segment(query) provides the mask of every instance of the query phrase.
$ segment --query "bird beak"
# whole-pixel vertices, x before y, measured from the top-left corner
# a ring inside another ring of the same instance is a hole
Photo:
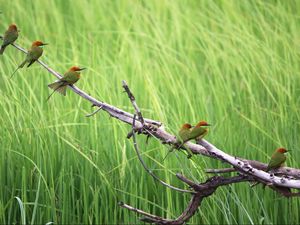
[[[211,124],[207,124],[204,126],[211,126]]]
[[[79,71],[85,70],[87,68],[80,68]]]
[[[42,46],[47,45],[49,44],[47,43],[43,43]]]

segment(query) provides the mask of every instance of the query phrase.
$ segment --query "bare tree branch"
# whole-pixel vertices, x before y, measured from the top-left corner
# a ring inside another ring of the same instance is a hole
[[[191,150],[193,154],[199,154],[217,160],[224,162],[234,167],[216,170],[208,170],[211,172],[223,173],[224,172],[239,172],[238,176],[226,178],[221,176],[215,176],[200,184],[194,182],[179,174],[176,175],[181,181],[189,185],[194,191],[183,190],[172,186],[159,179],[150,169],[148,169],[141,156],[138,147],[136,139],[136,132],[139,134],[150,135],[160,140],[162,144],[176,145],[177,141],[175,136],[165,131],[161,122],[150,119],[143,118],[141,111],[136,103],[135,99],[126,82],[124,80],[122,84],[137,114],[133,115],[114,106],[98,100],[89,95],[80,89],[73,85],[69,86],[71,90],[91,103],[99,108],[95,111],[87,116],[92,116],[102,109],[107,112],[110,116],[114,117],[123,122],[132,125],[132,130],[127,137],[133,137],[134,147],[140,161],[144,168],[152,177],[163,185],[174,190],[187,193],[191,193],[192,197],[186,208],[179,217],[174,220],[162,218],[148,213],[130,206],[124,203],[120,203],[120,206],[128,209],[144,216],[141,220],[146,222],[150,222],[158,224],[168,224],[173,225],[178,224],[182,224],[189,220],[195,213],[199,207],[203,199],[214,193],[219,186],[228,185],[239,182],[254,181],[261,182],[282,195],[288,197],[300,196],[300,192],[293,193],[291,189],[300,189],[300,169],[285,167],[280,168],[269,173],[265,172],[267,165],[258,161],[245,159],[229,155],[203,139],[198,143],[188,142],[184,145]],[[38,60],[38,63],[57,78],[62,78],[61,74],[55,71],[42,61]],[[27,54],[27,51],[13,43],[14,47]],[[186,150],[182,145],[181,149]],[[135,119],[138,114],[138,120]]]
[[[98,100],[78,88],[74,85],[69,85],[70,89],[80,96],[84,98],[90,102],[95,106],[102,107],[102,109],[111,115],[111,116],[116,118],[126,123],[131,124],[132,124],[133,115],[116,107],[115,107],[104,102]],[[38,60],[38,63],[43,66],[46,70],[58,78],[61,78],[62,76],[61,74],[55,71],[46,64],[40,60]],[[163,125],[159,122],[154,120],[149,119],[145,119],[145,122],[159,127],[159,126]],[[27,54],[27,51],[21,47],[15,44],[12,44],[14,47],[23,52]],[[140,127],[143,126],[139,123],[135,124]]]
[[[126,81],[123,80],[122,83],[122,85],[125,90],[125,92],[127,92],[129,98],[135,110],[136,114],[138,117],[138,119],[142,124],[144,127],[144,120],[141,112],[135,100],[135,98],[131,91],[130,90],[126,82]]]
[[[200,143],[203,147],[209,151],[211,155],[214,155],[214,157],[226,162],[232,165],[233,166],[242,173],[257,179],[261,182],[274,185],[276,186],[292,188],[300,189],[300,180],[293,180],[289,178],[286,178],[273,175],[275,174],[270,174],[262,170],[257,169],[251,166],[250,164],[230,155],[220,150],[213,145],[208,142],[204,140],[201,140]]]
[[[209,196],[214,193],[219,186],[229,185],[229,184],[247,181],[248,178],[240,175],[228,178],[217,176],[210,178],[204,183],[198,184],[192,181],[180,174],[175,175],[182,181],[186,183],[196,191],[196,193],[192,194],[191,200],[189,202],[185,210],[174,220],[165,218],[148,213],[144,211],[123,203],[119,204],[120,206],[129,210],[145,216],[145,217],[140,219],[141,221],[151,223],[167,225],[180,225],[186,223],[197,211],[200,206],[203,199]]]
[[[243,159],[231,156],[218,149],[212,145],[208,142],[203,140],[202,143],[203,146],[191,142],[187,142],[186,145],[192,152],[194,154],[199,154],[226,162],[244,172],[257,178],[266,181],[264,182],[272,183],[278,186],[282,186],[294,188],[300,188],[300,180],[281,179],[280,177],[276,176],[269,177],[271,175],[263,171],[258,171],[254,164],[258,165],[262,165],[263,164],[257,161]],[[75,86],[70,84],[71,91],[72,90],[79,95],[89,101],[94,105],[100,107],[112,116],[124,122],[132,125],[133,121],[133,115],[118,108],[96,99],[86,93]],[[162,123],[154,120],[148,119],[144,119],[145,124],[144,129],[151,133],[155,137],[162,141],[162,143],[172,144],[173,145],[177,143],[175,136],[170,134],[160,127]],[[282,175],[285,175],[300,179],[300,169],[288,168],[280,168],[277,172]],[[60,78],[62,75],[50,68],[50,67],[40,60],[38,61],[41,65],[52,74],[58,78]],[[143,127],[142,123],[140,121],[136,121],[135,127],[139,129]],[[27,51],[19,46],[15,44],[13,46],[22,52],[27,53]],[[217,149],[218,154],[214,154]],[[210,148],[209,152],[206,148]],[[268,165],[264,164],[265,168]],[[254,167],[254,174],[252,172]],[[129,86],[125,83],[127,87]],[[130,94],[132,92],[129,90]]]

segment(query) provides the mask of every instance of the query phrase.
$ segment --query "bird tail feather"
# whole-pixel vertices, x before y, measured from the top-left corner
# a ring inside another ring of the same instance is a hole
[[[56,81],[56,82],[49,84],[48,87],[56,91],[65,96],[66,94],[66,90],[67,86],[62,82],[60,81]]]
[[[66,90],[67,86],[62,82],[61,81],[57,81],[48,85],[49,88],[53,89],[53,91],[48,97],[46,101],[48,101],[50,98],[56,91],[64,96],[66,96]]]
[[[14,74],[19,70],[17,69],[23,68],[27,61],[26,58],[16,69],[12,74],[10,78],[12,78]]]
[[[1,56],[4,52],[4,51],[7,46],[8,45],[2,45],[0,49],[0,54]]]
[[[19,68],[23,68],[27,61],[26,58],[19,66]]]
[[[31,60],[27,66],[27,68],[31,66],[36,60]]]

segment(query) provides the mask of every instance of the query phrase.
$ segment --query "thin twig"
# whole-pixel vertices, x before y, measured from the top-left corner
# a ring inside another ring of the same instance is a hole
[[[181,189],[173,186],[163,181],[159,178],[148,168],[143,160],[139,151],[138,145],[137,144],[135,132],[134,133],[135,121],[136,115],[134,114],[132,127],[133,133],[133,142],[135,150],[137,154],[139,160],[142,165],[146,171],[148,173],[157,181],[163,185],[169,188],[180,192],[187,193],[194,193],[193,191]]]
[[[94,115],[98,112],[104,107],[102,106],[101,106],[96,109],[98,110],[95,110],[95,111],[91,113],[86,115],[86,117],[90,117]]]
[[[122,85],[125,90],[125,92],[127,92],[129,98],[133,106],[138,117],[138,119],[141,123],[143,127],[144,125],[144,119],[140,110],[135,100],[135,98],[131,91],[130,90],[126,82],[126,81],[123,80],[122,83]]]
[[[122,202],[120,202],[118,203],[120,207],[125,208],[129,210],[145,216],[146,216],[147,219],[143,218],[143,221],[146,222],[150,222],[150,221],[153,223],[163,223],[165,221],[171,221],[166,219],[165,219],[161,217],[151,214],[137,208],[131,206]],[[150,219],[151,217],[151,220]]]

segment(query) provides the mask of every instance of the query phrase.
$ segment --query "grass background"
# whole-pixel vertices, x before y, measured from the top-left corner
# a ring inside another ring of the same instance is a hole
[[[299,168],[300,75],[299,71],[300,31],[300,1],[255,1],[237,0],[200,1],[196,0],[172,1],[161,0],[147,1],[48,0],[38,1],[0,1],[0,28],[3,33],[11,22],[15,22],[21,31],[17,44],[28,48],[32,41],[39,39],[50,44],[46,46],[42,60],[63,74],[72,64],[87,67],[77,85],[97,98],[128,111],[134,112],[127,97],[122,91],[121,80],[126,80],[134,93],[145,117],[162,121],[168,131],[175,132],[182,123],[189,122],[194,124],[203,118],[213,124],[207,139],[230,154],[266,162],[276,147],[283,146],[294,150],[287,161],[287,165]],[[138,223],[137,215],[118,207],[116,202],[121,201],[162,216],[174,218],[185,208],[190,196],[173,192],[156,183],[145,173],[137,159],[131,142],[124,137],[131,128],[102,112],[91,118],[85,118],[85,114],[91,111],[90,104],[69,91],[66,98],[56,95],[46,104],[45,99],[50,92],[46,85],[56,79],[37,64],[27,69],[21,69],[11,81],[8,77],[25,56],[12,47],[8,47],[0,62],[0,153],[0,223],[11,223],[43,224],[52,221],[56,224]],[[205,200],[197,214],[191,219],[190,223],[255,224],[259,223],[276,224],[300,223],[300,199],[285,199],[268,189],[264,190],[258,186],[252,189],[245,183],[221,188],[211,197]],[[208,176],[203,172],[205,168],[227,167],[222,163],[203,157],[194,157],[189,162],[183,154],[171,154],[166,161],[162,161],[167,149],[153,139],[145,146],[145,137],[140,136],[139,141],[145,161],[164,180],[180,187],[184,187],[173,174],[181,171],[189,177],[203,182]],[[25,211],[22,217],[15,195],[23,201]]]

